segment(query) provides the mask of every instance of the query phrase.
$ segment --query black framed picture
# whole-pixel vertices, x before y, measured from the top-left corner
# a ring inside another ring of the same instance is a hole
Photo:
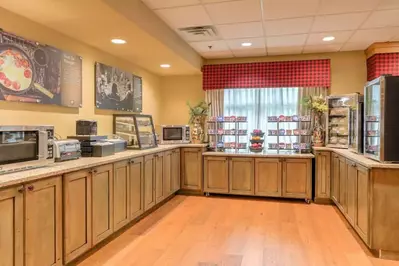
[[[104,109],[142,113],[142,81],[141,77],[136,76],[131,73],[125,71],[115,67],[110,66],[97,62],[95,63],[95,73],[96,107],[100,109]]]

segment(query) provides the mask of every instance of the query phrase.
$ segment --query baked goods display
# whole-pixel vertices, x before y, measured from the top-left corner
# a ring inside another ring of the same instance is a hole
[[[260,129],[254,129],[252,133],[251,132],[250,147],[250,151],[255,152],[259,152],[263,151],[263,146],[264,140],[263,138],[265,133]]]

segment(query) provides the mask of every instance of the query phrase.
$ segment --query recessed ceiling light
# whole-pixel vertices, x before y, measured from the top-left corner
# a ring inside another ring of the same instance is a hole
[[[115,44],[126,44],[126,40],[120,39],[112,39],[111,42]]]
[[[169,64],[161,64],[160,67],[163,68],[169,68],[172,66]]]
[[[323,41],[327,42],[332,41],[336,38],[333,36],[328,36],[326,37],[325,38],[324,36]]]
[[[247,47],[252,46],[252,43],[248,42],[245,42],[241,44],[243,47]]]

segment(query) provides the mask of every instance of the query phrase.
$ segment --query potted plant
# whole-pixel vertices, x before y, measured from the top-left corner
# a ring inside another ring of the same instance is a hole
[[[325,99],[326,98],[321,95],[319,96],[313,96],[305,97],[303,100],[303,106],[307,108],[312,112],[314,119],[312,138],[313,145],[317,147],[318,145],[319,147],[324,145],[324,129],[322,125],[321,120],[323,115],[328,109],[327,103]]]
[[[188,101],[187,104],[188,108],[189,106],[189,124],[192,125],[191,132],[192,143],[203,143],[205,136],[205,132],[204,128],[207,115],[208,117],[209,108],[211,104],[209,102],[209,104],[204,101],[200,101],[199,103],[193,106],[192,107]]]

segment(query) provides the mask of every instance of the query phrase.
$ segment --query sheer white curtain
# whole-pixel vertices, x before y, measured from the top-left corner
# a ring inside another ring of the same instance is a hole
[[[267,132],[270,129],[277,129],[277,123],[267,123],[267,117],[270,116],[288,115],[290,116],[298,114],[300,105],[299,97],[299,88],[262,88],[260,89],[228,89],[224,90],[224,116],[246,116],[248,119],[247,128],[250,132],[254,129],[261,129],[265,133],[265,147],[267,147],[268,143],[276,143],[278,139],[274,136],[267,137]],[[295,142],[294,137],[280,137],[280,142]],[[292,123],[288,123],[285,127],[287,129],[294,129],[295,125]],[[226,124],[226,128],[230,125]]]

